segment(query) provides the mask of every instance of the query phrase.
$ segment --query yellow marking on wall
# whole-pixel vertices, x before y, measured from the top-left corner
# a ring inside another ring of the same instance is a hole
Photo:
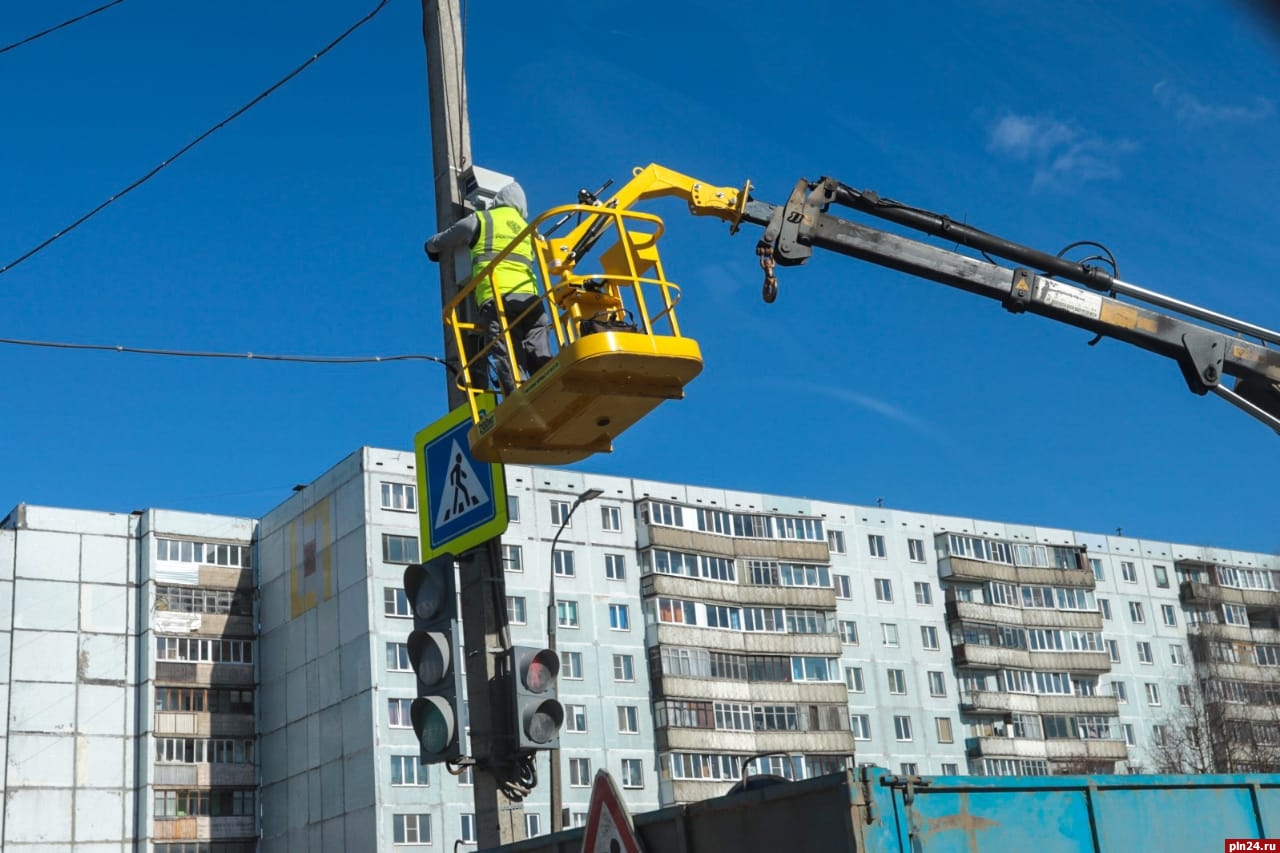
[[[318,605],[320,601],[332,598],[332,539],[329,498],[325,497],[289,523],[288,540],[290,563],[290,588],[291,618],[295,618]]]

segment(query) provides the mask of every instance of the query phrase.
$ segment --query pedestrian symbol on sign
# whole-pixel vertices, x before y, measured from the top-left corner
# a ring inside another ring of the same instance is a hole
[[[485,507],[490,500],[471,465],[469,455],[463,453],[459,444],[455,439],[450,448],[451,462],[448,467],[448,475],[439,499],[436,503],[437,509],[436,525],[438,529],[448,522],[453,521],[470,512]]]

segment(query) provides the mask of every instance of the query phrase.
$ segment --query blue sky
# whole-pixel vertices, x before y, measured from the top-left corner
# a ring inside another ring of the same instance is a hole
[[[572,202],[575,192],[653,161],[722,186],[752,180],[757,198],[782,203],[796,178],[828,175],[1051,252],[1082,238],[1108,245],[1124,280],[1269,327],[1280,327],[1276,214],[1280,35],[1254,8],[1232,0],[1038,4],[1000,0],[920,4],[653,2],[642,5],[466,3],[467,70],[474,157],[480,164],[521,178],[534,209]],[[682,327],[702,344],[706,367],[682,401],[667,404],[616,442],[616,452],[574,466],[589,471],[899,508],[1271,552],[1280,549],[1275,519],[1278,436],[1216,398],[1192,397],[1172,363],[1112,341],[1086,347],[1087,334],[936,285],[832,254],[783,272],[778,302],[762,304],[751,228],[731,238],[721,222],[691,218],[675,203],[654,208],[668,220],[663,261],[684,292]],[[421,8],[414,0],[391,0],[374,19],[288,84],[76,230],[0,276],[0,337],[187,350],[342,356],[441,352],[437,273],[420,248],[435,228]],[[414,432],[445,412],[443,371],[429,362],[328,366],[201,360],[0,346],[6,390],[0,416],[0,513],[20,502],[121,511],[158,507],[258,516],[361,444],[409,449]],[[0,57],[1,267],[116,193],[291,70],[376,6],[376,0],[195,4],[132,0]],[[0,44],[10,43],[99,4],[53,0],[0,11]]]

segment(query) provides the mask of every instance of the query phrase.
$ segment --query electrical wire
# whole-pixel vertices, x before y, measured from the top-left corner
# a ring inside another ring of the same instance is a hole
[[[97,8],[15,42],[0,48],[0,54],[4,53],[53,33],[63,28],[83,20],[118,4],[125,0],[113,0]]]
[[[149,180],[162,170],[218,130],[230,123],[288,82],[374,17],[387,5],[388,0],[379,0],[378,5],[370,12],[351,26],[322,49],[261,93],[188,143],[148,172],[115,194],[53,235],[0,268],[1,275],[33,256],[84,223],[111,204]]]
[[[352,364],[406,361],[428,361],[450,367],[444,358],[423,354],[399,354],[383,356],[309,356],[264,354],[249,352],[239,353],[208,351],[192,351],[110,345],[41,341],[6,338],[0,338],[0,344],[74,350],[105,351],[147,355],[193,358],[222,359],[241,359],[262,361],[325,364]]]

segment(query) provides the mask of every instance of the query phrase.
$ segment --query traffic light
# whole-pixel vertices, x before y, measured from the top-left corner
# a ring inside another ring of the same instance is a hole
[[[410,663],[417,677],[417,697],[411,705],[410,718],[420,744],[420,763],[427,764],[456,760],[460,757],[462,728],[461,709],[463,697],[462,677],[457,658],[460,629],[457,607],[454,557],[442,556],[424,564],[415,564],[407,567],[404,574],[404,587],[413,616],[413,628],[407,642]]]
[[[510,668],[512,684],[513,718],[516,725],[516,751],[525,752],[558,747],[559,730],[566,714],[557,697],[557,680],[560,667],[558,655],[553,649],[515,645],[510,651]]]

